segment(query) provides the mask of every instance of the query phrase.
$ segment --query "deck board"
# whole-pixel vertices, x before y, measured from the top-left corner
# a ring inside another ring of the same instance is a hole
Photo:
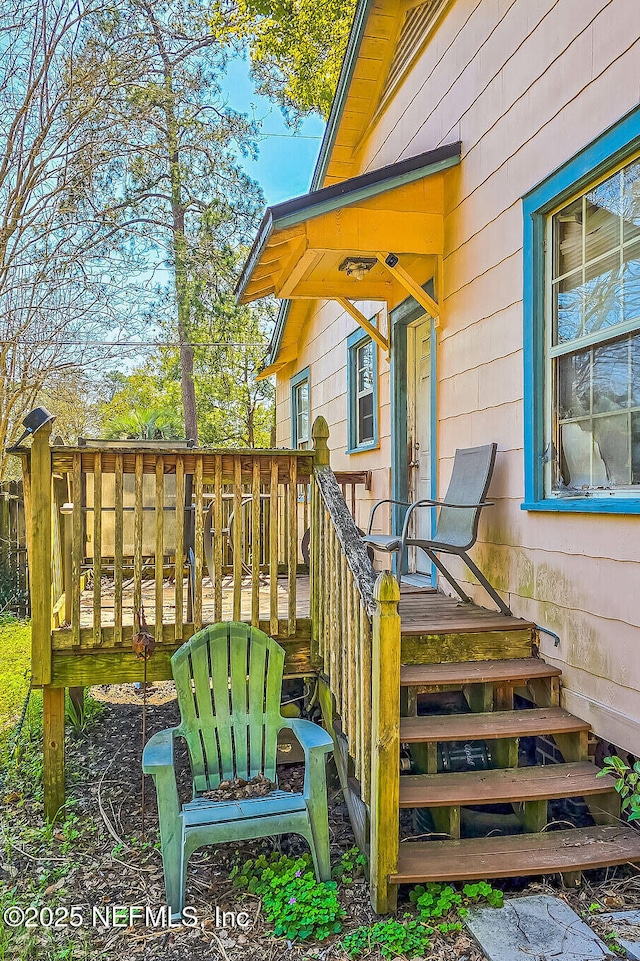
[[[465,880],[547,874],[555,872],[597,868],[615,864],[640,862],[640,834],[630,826],[621,825],[498,837],[440,841],[412,842],[400,845],[398,871],[389,877],[392,883],[418,883],[426,880],[435,881]]]
[[[403,635],[444,634],[458,633],[463,634],[498,631],[519,631],[533,629],[535,625],[522,619],[482,608],[436,592],[431,588],[421,589],[403,585],[401,591],[400,610]]]
[[[310,610],[309,574],[299,574],[296,583],[296,617],[308,619]],[[111,627],[114,623],[114,584],[112,579],[103,579],[101,594],[103,627]],[[167,577],[163,583],[163,623],[169,625],[175,623],[175,582]],[[210,578],[204,577],[202,583],[202,619],[204,624],[214,623],[214,586]],[[233,578],[230,574],[223,577],[222,586],[222,620],[233,620]],[[134,608],[132,578],[123,583],[122,606],[123,626],[132,626]],[[142,601],[148,623],[153,623],[155,607],[155,581],[151,579],[142,581]],[[262,573],[259,580],[260,619],[268,619],[270,610],[270,576]],[[248,573],[242,580],[241,603],[241,619],[251,621],[252,579]],[[90,589],[82,592],[80,608],[81,627],[91,627],[93,611],[93,593]],[[288,618],[288,590],[286,574],[278,577],[278,613],[280,618]],[[188,583],[185,578],[183,593],[186,602]]]
[[[546,708],[532,708],[515,711],[494,711],[490,713],[474,713],[443,715],[429,715],[400,718],[400,742],[421,743],[444,741],[459,741],[531,736],[588,731],[591,725],[560,708],[550,707]]]

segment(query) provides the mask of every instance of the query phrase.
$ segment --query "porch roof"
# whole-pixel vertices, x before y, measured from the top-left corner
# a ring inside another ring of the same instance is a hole
[[[453,143],[309,193],[267,209],[236,288],[236,297],[242,304],[270,295],[290,299],[310,299],[338,297],[389,301],[392,281],[382,263],[376,263],[359,282],[341,266],[346,257],[375,259],[381,250],[403,257],[432,257],[443,252],[443,171],[460,162],[461,144]]]
[[[236,288],[237,302],[245,304],[269,295],[294,301],[336,300],[366,328],[366,323],[351,301],[382,301],[391,306],[411,293],[421,300],[421,284],[436,274],[437,258],[443,254],[444,232],[444,172],[460,162],[461,144],[456,142],[315,191],[267,209]],[[383,347],[389,346],[380,332],[369,331]],[[425,296],[424,307],[432,310],[436,304]],[[288,361],[283,355],[278,366]],[[271,356],[269,372],[276,358]]]

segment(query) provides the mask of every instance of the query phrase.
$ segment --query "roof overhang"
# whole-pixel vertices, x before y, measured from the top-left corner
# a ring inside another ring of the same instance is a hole
[[[236,287],[238,303],[247,303],[269,295],[285,299],[319,299],[340,298],[389,301],[394,280],[378,255],[392,251],[407,267],[408,259],[442,255],[444,239],[444,171],[460,162],[461,144],[453,143],[310,193],[267,209],[257,237]],[[342,266],[350,257],[376,261],[361,280],[357,280]]]

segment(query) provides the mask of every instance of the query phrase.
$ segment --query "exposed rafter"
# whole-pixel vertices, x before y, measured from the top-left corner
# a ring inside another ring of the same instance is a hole
[[[440,309],[438,304],[406,270],[400,265],[398,257],[391,253],[378,252],[377,257],[379,261],[386,269],[425,310],[431,315],[438,326],[439,322]]]
[[[373,340],[389,354],[390,350],[389,341],[355,306],[351,301],[345,298],[337,297],[335,298],[336,303],[352,317],[360,327],[366,331]]]

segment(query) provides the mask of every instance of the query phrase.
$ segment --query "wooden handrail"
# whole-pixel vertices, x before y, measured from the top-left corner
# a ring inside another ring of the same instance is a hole
[[[330,467],[318,467],[313,474],[322,500],[331,517],[337,536],[361,597],[363,606],[371,618],[377,609],[374,598],[375,574],[364,543],[342,494],[340,487],[333,472]]]
[[[393,911],[396,887],[388,884],[388,876],[397,870],[399,822],[399,739],[401,623],[398,607],[400,595],[397,580],[388,571],[376,576],[366,549],[329,462],[328,425],[321,416],[313,424],[314,456],[311,520],[311,575],[312,661],[328,684],[330,693],[320,693],[324,718],[334,738],[336,763],[353,822],[361,826],[355,833],[362,850],[369,848],[371,900],[376,912]],[[356,802],[350,794],[350,767],[347,756],[353,761],[353,771],[360,790],[360,801]],[[366,805],[368,817],[357,816],[357,805]],[[369,839],[363,834],[368,819]]]

